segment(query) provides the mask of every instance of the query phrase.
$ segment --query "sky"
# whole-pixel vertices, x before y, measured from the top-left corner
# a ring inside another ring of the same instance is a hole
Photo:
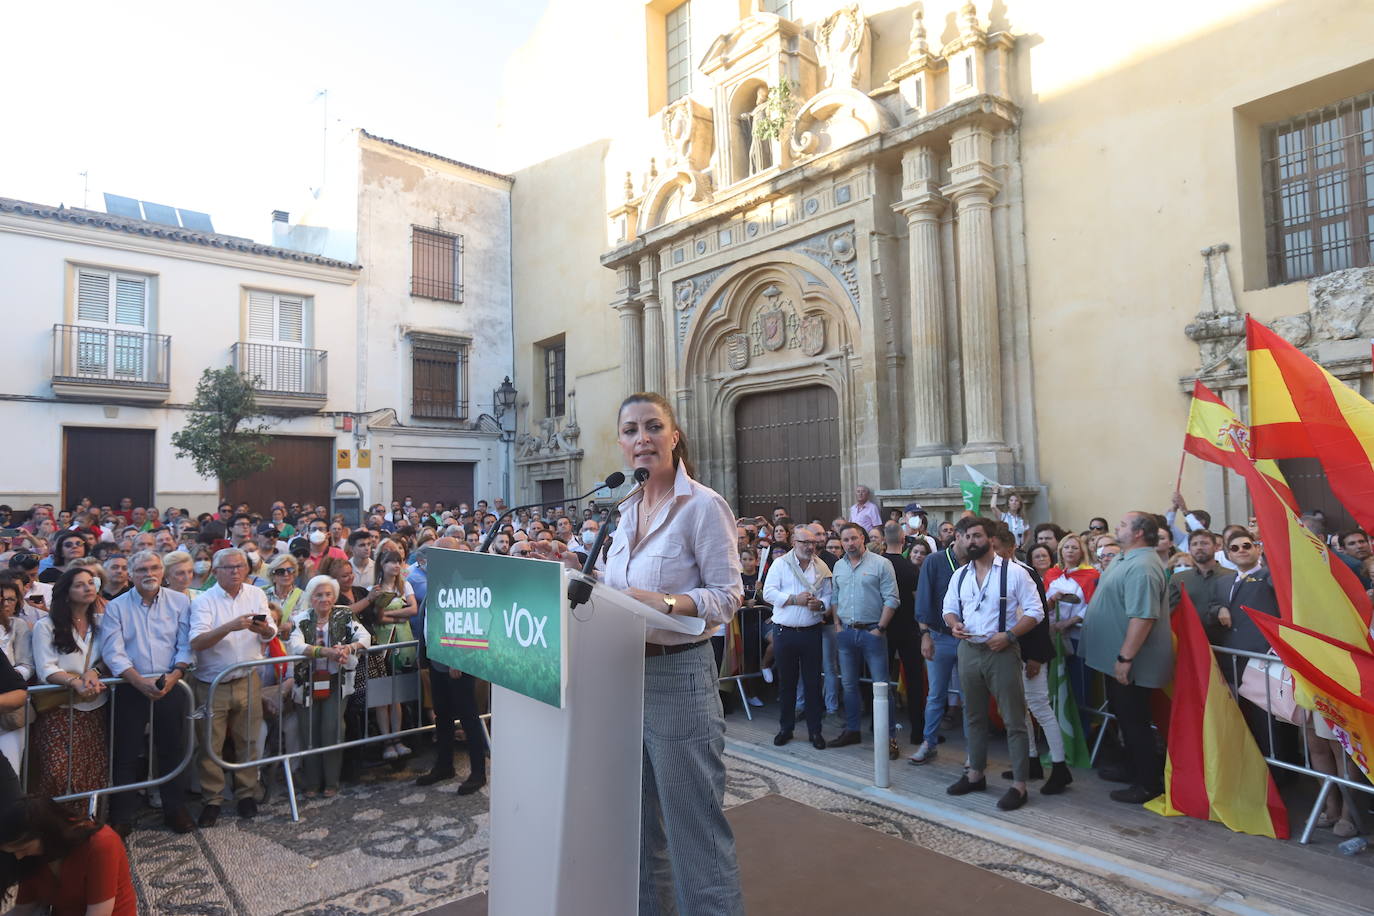
[[[104,211],[102,191],[210,213],[218,232],[270,240],[270,211],[291,208],[320,181],[323,130],[364,127],[374,134],[497,171],[504,167],[496,125],[504,63],[528,37],[548,0],[389,0],[385,3],[360,0],[241,0],[232,4],[130,0],[122,3],[52,0],[42,4],[12,4],[5,17],[9,40],[0,61],[0,196]]]

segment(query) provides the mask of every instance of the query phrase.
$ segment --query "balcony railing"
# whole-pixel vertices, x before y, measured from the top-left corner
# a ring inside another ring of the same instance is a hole
[[[169,389],[171,336],[121,328],[58,324],[54,326],[53,349],[53,383],[56,394],[72,396],[109,396],[121,393],[133,398],[147,400],[165,400]]]
[[[253,379],[258,400],[264,404],[297,405],[310,401],[323,402],[327,394],[327,351],[282,345],[240,342],[231,346],[231,359],[235,368]]]

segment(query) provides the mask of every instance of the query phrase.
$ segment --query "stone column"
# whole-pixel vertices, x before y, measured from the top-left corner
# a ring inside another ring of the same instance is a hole
[[[907,151],[903,157],[903,199],[892,208],[907,218],[908,228],[910,318],[909,355],[913,391],[911,417],[916,456],[948,452],[948,400],[946,376],[948,361],[945,334],[945,308],[940,233],[940,216],[946,205],[935,183],[937,165],[934,152],[930,148],[920,147]]]
[[[958,284],[966,435],[965,451],[993,451],[1005,448],[1002,409],[1002,365],[991,202],[1001,185],[991,177],[991,130],[977,125],[956,129],[950,146],[955,164],[951,169],[951,185],[945,189],[957,212],[956,236],[960,268]]]
[[[639,299],[642,304],[643,332],[644,345],[643,352],[643,382],[645,390],[663,393],[665,382],[665,348],[662,309],[658,291],[658,259],[655,253],[642,258],[640,269]]]
[[[621,353],[622,391],[625,396],[644,390],[644,382],[642,305],[636,298],[637,290],[637,273],[635,263],[623,264],[617,268],[619,283],[616,299],[610,304],[619,312],[621,320]]]

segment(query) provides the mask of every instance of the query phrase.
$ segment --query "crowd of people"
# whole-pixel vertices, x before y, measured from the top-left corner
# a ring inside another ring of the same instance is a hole
[[[173,832],[214,826],[226,800],[251,819],[266,791],[252,762],[275,749],[333,745],[365,734],[387,736],[370,752],[336,750],[302,757],[297,785],[309,796],[333,796],[369,753],[386,762],[413,754],[406,729],[436,721],[436,759],[419,784],[454,778],[455,718],[467,739],[471,766],[459,794],[477,792],[486,782],[486,749],[472,677],[428,663],[423,650],[426,548],[479,549],[510,556],[586,557],[601,526],[618,522],[595,508],[508,513],[501,499],[449,506],[405,498],[371,508],[355,529],[324,507],[275,501],[264,514],[225,501],[214,514],[79,501],[72,509],[0,507],[0,799],[55,843],[128,836],[143,801],[136,791],[111,794],[103,832],[51,799],[171,774],[185,754],[190,707],[213,706],[193,766],[147,793]],[[793,521],[781,505],[768,517],[736,518],[745,627],[715,639],[717,665],[741,667],[741,641],[755,646],[763,680],[779,691],[779,747],[790,741],[799,719],[818,750],[859,744],[868,695],[864,679],[903,684],[914,766],[939,758],[943,727],[962,720],[966,741],[965,768],[950,795],[986,790],[987,737],[995,724],[1005,729],[1011,762],[1001,808],[1019,808],[1035,780],[1047,796],[1065,791],[1073,781],[1045,670],[1061,661],[1085,731],[1104,726],[1094,711],[1104,703],[1116,720],[1102,777],[1125,784],[1111,797],[1135,805],[1162,792],[1162,758],[1150,700],[1173,676],[1168,617],[1187,593],[1214,645],[1255,652],[1268,648],[1240,605],[1276,615],[1279,611],[1254,522],[1214,530],[1207,512],[1189,509],[1177,494],[1167,513],[1129,512],[1114,526],[1097,516],[1082,531],[1025,519],[1021,497],[993,492],[991,519],[971,512],[933,525],[919,503],[883,510],[863,486],[844,517]],[[1240,703],[1265,754],[1293,755],[1301,742],[1297,726],[1270,728],[1265,712],[1243,697]],[[367,682],[410,673],[424,683],[422,704],[366,703]],[[1369,588],[1374,556],[1366,533],[1353,528],[1332,537],[1333,547]],[[1332,773],[1345,752],[1319,721],[1305,724],[1312,766]],[[1340,794],[1330,793],[1318,824],[1346,837],[1356,828]],[[37,835],[6,823],[0,850],[18,856]],[[1221,670],[1235,688],[1245,667],[1223,657]],[[202,806],[193,820],[188,800],[198,786]],[[1303,521],[1324,537],[1323,519],[1316,513]],[[304,664],[250,663],[304,655]],[[1041,765],[1037,734],[1048,749],[1049,770]],[[826,716],[836,720],[838,734],[823,735]],[[894,722],[888,754],[900,755]]]

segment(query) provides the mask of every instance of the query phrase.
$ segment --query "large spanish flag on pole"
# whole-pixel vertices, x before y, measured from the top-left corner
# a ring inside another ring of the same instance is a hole
[[[1145,804],[1148,809],[1165,816],[1183,815],[1220,822],[1235,831],[1285,840],[1289,836],[1287,811],[1271,777],[1267,765],[1219,669],[1192,602],[1184,592],[1179,608],[1170,617],[1176,655],[1164,785],[1166,792]]]
[[[1254,460],[1237,448],[1236,442],[1248,443],[1251,437],[1249,430],[1219,396],[1200,381],[1195,381],[1184,444],[1184,451],[1203,460],[1226,467],[1248,478],[1253,469],[1266,476],[1274,489],[1289,507],[1297,511],[1297,502],[1276,463],[1270,459]]]
[[[1247,316],[1252,454],[1258,458],[1318,457],[1336,496],[1366,531],[1374,531],[1374,405],[1270,329]]]
[[[1253,468],[1246,476],[1278,602],[1285,621],[1325,634],[1343,642],[1362,647],[1370,646],[1369,629],[1372,611],[1370,598],[1348,566],[1332,554],[1324,542],[1305,528],[1267,476]]]
[[[1362,648],[1342,643],[1314,631],[1244,608],[1293,675],[1298,686],[1297,700],[1325,718],[1349,755],[1367,776],[1371,773],[1370,755],[1374,753],[1374,655]]]

